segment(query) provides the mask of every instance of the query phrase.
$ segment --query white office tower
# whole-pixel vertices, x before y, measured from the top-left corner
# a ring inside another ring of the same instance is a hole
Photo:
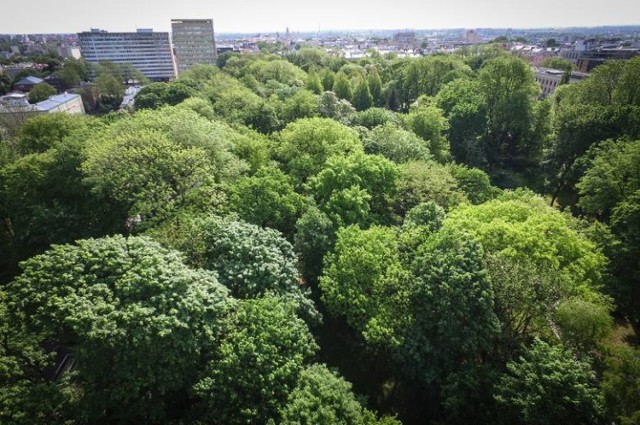
[[[131,65],[142,73],[146,77],[154,81],[166,81],[175,77],[175,70],[168,32],[154,32],[150,29],[139,29],[135,32],[109,32],[97,29],[91,29],[91,31],[78,33],[80,45],[81,54],[85,61],[96,64],[100,62],[111,62],[121,64],[125,63]]]

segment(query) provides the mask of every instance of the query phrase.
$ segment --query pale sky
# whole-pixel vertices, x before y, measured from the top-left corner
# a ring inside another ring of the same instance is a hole
[[[518,28],[588,26],[640,24],[640,0],[377,0],[320,0],[316,1],[292,0],[49,0],[31,0],[27,2],[12,0],[0,0],[0,33],[72,33],[97,28],[113,31],[133,31],[137,28],[152,28],[157,31],[169,31],[171,18],[214,18],[215,32],[284,32],[287,27],[292,31],[310,31],[338,29],[414,29],[506,27]]]

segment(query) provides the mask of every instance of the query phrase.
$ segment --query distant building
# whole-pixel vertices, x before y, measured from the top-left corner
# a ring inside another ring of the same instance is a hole
[[[399,49],[404,50],[415,49],[417,46],[417,38],[415,32],[406,32],[402,33],[398,33],[394,35],[394,42]]]
[[[171,21],[172,27],[172,37],[174,53],[177,67],[178,74],[196,64],[204,64],[215,65],[217,56],[216,46],[212,19],[175,19]]]
[[[476,29],[470,29],[465,31],[465,41],[470,44],[477,44],[481,42],[481,39]]]
[[[545,68],[534,68],[534,75],[535,79],[539,84],[541,88],[541,96],[544,97],[548,96],[554,92],[558,86],[562,84],[565,78],[565,71]],[[573,71],[566,82],[569,84],[575,83],[581,81],[588,76],[588,74],[580,72]]]
[[[35,86],[44,82],[44,80],[40,78],[32,76],[28,76],[21,79],[13,85],[13,89],[22,92],[28,92],[35,87]]]
[[[122,32],[112,33],[92,28],[90,32],[78,33],[81,53],[85,61],[95,64],[108,61],[120,64],[129,64],[138,70],[146,77],[154,81],[167,81],[175,77],[175,70],[168,32],[154,32],[150,29],[139,29],[135,32]]]
[[[45,100],[34,104],[29,104],[27,98],[27,94],[15,93],[11,93],[0,98],[0,113],[4,114],[9,113],[31,114],[44,113],[62,112],[70,114],[85,114],[84,106],[80,94],[75,94],[65,93],[52,96]]]

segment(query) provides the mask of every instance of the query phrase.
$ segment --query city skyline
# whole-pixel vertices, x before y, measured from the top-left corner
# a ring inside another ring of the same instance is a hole
[[[288,27],[292,32],[327,30],[483,28],[522,28],[571,27],[638,24],[636,8],[627,0],[610,0],[606,2],[587,0],[567,0],[563,2],[540,0],[534,4],[507,0],[486,0],[482,2],[467,0],[449,0],[445,2],[427,2],[418,0],[374,1],[357,0],[348,2],[326,0],[320,3],[296,2],[289,0],[226,2],[208,2],[204,0],[189,0],[181,2],[142,0],[135,1],[111,0],[109,7],[80,0],[59,0],[55,8],[41,0],[32,0],[28,17],[16,20],[16,16],[25,16],[19,3],[15,2],[5,5],[0,16],[0,33],[70,33],[86,31],[90,28],[98,28],[110,31],[134,31],[138,28],[152,28],[156,31],[171,31],[171,19],[213,18],[216,33],[253,32],[284,32]]]

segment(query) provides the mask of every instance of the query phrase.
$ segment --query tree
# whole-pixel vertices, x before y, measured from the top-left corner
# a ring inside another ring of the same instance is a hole
[[[499,405],[503,406],[508,419],[514,422],[526,424],[547,424],[562,423],[571,424],[600,423],[603,418],[603,398],[595,383],[594,375],[588,364],[574,359],[560,347],[550,345],[536,338],[532,346],[527,349],[517,362],[509,362],[507,366],[508,373],[502,376],[496,387],[496,399]]]
[[[443,110],[449,125],[447,136],[450,143],[451,152],[456,161],[474,167],[486,168],[486,154],[481,139],[487,128],[487,108],[486,101],[481,93],[479,83],[475,80],[458,79],[444,86],[436,97],[436,105]]]
[[[373,105],[378,107],[382,106],[384,101],[382,91],[382,81],[376,67],[373,66],[368,69],[367,81],[371,95],[373,99]]]
[[[607,368],[603,374],[602,381],[602,387],[608,412],[623,425],[631,425],[637,422],[640,417],[640,399],[638,396],[640,393],[640,351],[635,347],[622,346],[612,350],[605,360]]]
[[[419,106],[411,108],[410,112],[406,118],[407,125],[410,130],[427,142],[430,152],[435,159],[440,162],[445,162],[449,157],[449,144],[445,137],[445,133],[448,129],[449,125],[441,110],[433,106]]]
[[[306,360],[310,358],[318,348],[304,322],[295,316],[295,306],[277,298],[267,297],[258,299],[241,301],[233,312],[231,318],[231,328],[219,347],[215,361],[210,362],[193,388],[200,401],[198,409],[206,420],[227,424],[266,423],[270,419],[279,420],[279,412],[286,404],[289,394],[294,388]]]
[[[332,248],[335,237],[334,225],[329,217],[315,206],[311,206],[307,210],[296,223],[296,232],[294,236],[294,246],[299,259],[301,272],[306,282],[310,283],[315,282],[322,271],[323,263],[323,259],[326,253]]]
[[[384,108],[373,107],[371,108],[357,112],[351,116],[349,121],[351,126],[361,126],[366,128],[372,130],[379,126],[386,124],[393,124],[400,127],[402,123],[399,114]]]
[[[124,209],[132,222],[146,222],[152,219],[161,219],[177,210],[186,206],[202,206],[205,210],[214,206],[209,203],[215,200],[214,168],[204,149],[197,147],[185,147],[173,142],[158,130],[139,130],[107,139],[99,139],[87,148],[87,158],[81,167],[87,184],[91,185],[94,192],[100,194]]]
[[[573,219],[546,205],[544,200],[526,191],[507,192],[495,199],[479,205],[466,205],[449,212],[443,228],[451,227],[471,233],[480,241],[487,253],[503,255],[517,261],[530,262],[537,266],[554,270],[557,277],[567,282],[571,290],[587,294],[596,292],[601,283],[606,261],[604,256],[586,236],[576,231]],[[547,236],[553,234],[553,239]]]
[[[292,237],[296,221],[303,213],[307,205],[306,199],[294,191],[292,179],[277,168],[269,167],[263,167],[257,171],[254,176],[241,178],[230,187],[229,204],[230,210],[239,214],[242,219],[262,227],[270,227],[278,230],[288,237]]]
[[[354,225],[338,230],[335,248],[325,259],[325,268],[319,282],[323,301],[332,315],[345,318],[347,323],[367,340],[371,344],[392,347],[401,343],[397,329],[407,320],[403,317],[406,311],[408,275],[401,265],[395,229],[375,226],[363,231]]]
[[[338,98],[346,100],[351,101],[353,96],[350,82],[344,72],[340,71],[336,76],[331,90],[335,93]]]
[[[43,82],[34,87],[29,93],[28,99],[31,104],[37,103],[42,101],[57,93],[56,89],[47,83]]]
[[[331,118],[343,123],[346,123],[349,117],[355,113],[355,109],[348,100],[339,99],[333,91],[326,91],[321,95],[320,102],[320,115],[325,118]]]
[[[464,192],[466,196],[472,204],[480,204],[494,198],[500,191],[491,185],[489,177],[484,171],[476,168],[470,168],[463,165],[451,164],[449,170],[458,183],[458,187]]]
[[[607,307],[601,303],[597,303],[577,298],[571,298],[561,303],[558,307],[556,313],[556,318],[561,334],[563,341],[569,345],[584,353],[596,348],[601,341],[609,334],[613,326],[613,320]]]
[[[396,211],[402,216],[412,208],[422,202],[431,201],[435,202],[446,210],[449,210],[458,205],[467,201],[466,195],[459,187],[458,182],[446,166],[434,162],[412,161],[401,166],[400,178],[398,180],[398,193],[396,203]]]
[[[444,85],[456,79],[466,77],[471,74],[470,68],[460,59],[454,56],[434,55],[412,60],[404,71],[403,80],[403,85],[408,97],[408,103],[412,103],[422,95],[435,96]]]
[[[297,304],[304,318],[317,318],[318,314],[312,302],[306,298],[308,292],[299,283],[296,258],[291,244],[285,240],[278,231],[227,218],[212,216],[199,216],[193,217],[182,215],[147,233],[162,243],[185,254],[187,263],[194,268],[201,268],[216,272],[219,282],[229,289],[230,293],[234,298],[245,299],[253,299],[268,295],[282,297]]]
[[[360,111],[365,110],[371,107],[374,103],[374,99],[370,92],[370,90],[367,81],[364,79],[360,79],[356,85],[355,89],[352,96],[352,102],[356,110]]]
[[[539,91],[529,65],[521,59],[512,56],[502,57],[488,61],[479,72],[478,79],[487,107],[488,127],[482,143],[489,168],[489,172],[501,186],[513,186],[513,175],[525,173],[539,164],[541,153],[541,137],[534,133],[535,124],[533,109],[534,100]]]
[[[333,219],[335,223],[343,225],[355,224],[366,225],[371,221],[377,223],[391,222],[392,206],[396,190],[396,182],[399,173],[397,167],[390,161],[379,155],[367,155],[360,152],[346,157],[334,156],[328,159],[323,170],[315,176],[310,179],[307,185],[319,207]],[[360,221],[353,222],[346,219],[353,211],[350,205],[335,201],[343,197],[344,191],[355,188],[364,191],[368,198],[366,210],[372,215]],[[341,209],[346,206],[346,210]]]
[[[484,268],[482,246],[476,241],[461,233],[442,231],[432,235],[418,250],[411,267],[414,278],[410,290],[408,311],[411,319],[403,331],[403,345],[398,349],[403,362],[402,367],[410,377],[424,383],[441,382],[446,375],[461,368],[463,364],[475,362],[492,347],[494,338],[498,334],[499,322],[493,310],[493,290],[491,282]]]
[[[636,171],[640,162],[640,141],[628,142],[611,142],[600,144],[595,150],[595,156],[585,174],[576,186],[580,194],[579,207],[586,212],[603,217],[608,217],[615,206],[635,192],[640,189],[640,177]]]
[[[374,414],[363,407],[352,393],[351,384],[346,381],[334,372],[330,371],[325,365],[315,364],[308,367],[301,372],[297,385],[290,395],[287,403],[281,411],[283,425],[309,425],[322,424],[349,425],[365,425],[378,423]],[[387,425],[392,425],[396,422],[391,420]]]
[[[430,161],[432,158],[427,142],[410,131],[404,130],[390,122],[383,125],[378,126],[370,132],[364,140],[365,152],[369,154],[377,154],[382,155],[394,162],[400,164],[412,161]],[[377,109],[378,108],[371,108],[366,112]]]
[[[177,252],[165,250],[147,238],[114,237],[80,241],[73,245],[57,245],[50,250],[23,263],[23,273],[3,289],[2,329],[9,331],[2,340],[3,359],[11,360],[13,376],[3,376],[1,401],[15,403],[11,418],[25,422],[38,412],[24,410],[31,397],[48,394],[44,390],[57,388],[67,411],[57,412],[60,422],[76,417],[95,423],[132,422],[163,423],[182,408],[186,389],[195,382],[202,359],[207,360],[210,346],[215,346],[224,330],[229,302],[226,291],[210,272],[192,270],[184,266]],[[53,372],[66,352],[70,354],[74,367],[73,372],[63,371],[59,382]]]
[[[10,77],[6,74],[4,73],[0,73],[0,95],[3,95],[9,92],[11,88],[11,81]]]
[[[300,89],[292,96],[286,99],[282,108],[281,118],[283,123],[288,123],[303,118],[319,117],[319,97],[309,91],[304,89]]]
[[[305,118],[289,124],[279,135],[279,142],[275,150],[276,156],[282,163],[286,172],[298,182],[303,183],[310,177],[318,173],[323,167],[328,157],[335,155],[344,155],[362,151],[362,145],[356,132],[349,128],[331,119],[313,118]]]
[[[308,73],[307,80],[306,78],[305,88],[313,93],[317,95],[321,95],[324,90],[321,82],[319,77],[314,68],[312,68]]]
[[[136,108],[141,109],[155,109],[164,105],[176,105],[188,98],[193,96],[196,92],[194,88],[182,80],[178,80],[170,83],[153,83],[145,86],[136,94],[135,101]]]

